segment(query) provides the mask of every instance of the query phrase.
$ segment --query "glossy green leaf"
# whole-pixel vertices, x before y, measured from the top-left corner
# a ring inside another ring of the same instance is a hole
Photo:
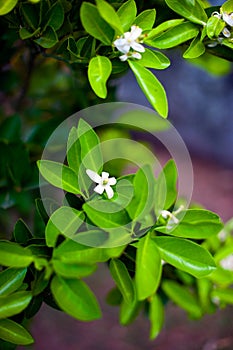
[[[186,51],[184,53],[182,57],[188,59],[186,58],[192,59],[196,58],[204,54],[205,52],[205,46],[202,41],[201,41],[199,37],[197,37],[193,39],[190,45]]]
[[[46,243],[49,247],[53,247],[56,245],[57,237],[61,234],[67,237],[72,237],[77,231],[84,221],[83,213],[73,208],[67,206],[62,206],[55,211],[50,218],[46,227],[45,233],[46,237]]]
[[[81,162],[81,150],[80,141],[79,143],[77,128],[73,127],[72,127],[69,133],[67,144],[67,159],[69,167],[78,175],[79,173],[79,169]]]
[[[60,163],[48,160],[41,160],[37,162],[39,170],[41,174],[45,179],[47,181],[53,185],[54,186],[62,189],[68,192],[76,194],[81,194],[80,190],[78,187],[78,180],[77,176],[74,171],[70,168]]]
[[[121,5],[117,12],[118,16],[120,19],[123,30],[125,31],[129,30],[130,26],[133,24],[136,17],[137,11],[136,4],[134,0],[128,0]]]
[[[160,227],[156,228],[157,231],[168,234],[174,236],[187,238],[200,239],[204,239],[216,234],[223,228],[223,224],[220,219],[218,215],[210,211],[202,209],[189,209],[185,211],[182,211],[175,216],[182,221],[174,228],[170,230],[166,227]]]
[[[4,266],[16,267],[18,268],[22,267],[26,267],[32,263],[33,259],[32,253],[29,250],[22,247],[16,243],[5,241],[0,241],[0,264]]]
[[[106,98],[107,96],[107,89],[106,84],[112,70],[112,66],[111,62],[107,57],[101,56],[95,56],[97,57],[93,57],[89,63],[88,70],[88,78],[91,86],[96,95],[101,98]]]
[[[178,284],[177,282],[169,280],[164,280],[162,284],[162,289],[171,300],[180,307],[185,310],[195,318],[200,318],[202,315],[202,310],[197,300],[193,294],[185,287]]]
[[[148,100],[155,109],[162,117],[166,118],[168,113],[168,107],[166,93],[162,85],[158,80],[151,72],[134,61],[129,61],[129,65],[133,72],[140,87],[146,96]]]
[[[22,244],[26,244],[30,238],[31,239],[33,237],[28,227],[25,222],[21,219],[19,219],[16,223],[14,229],[14,237],[16,242]]]
[[[58,38],[56,33],[52,27],[48,26],[44,32],[43,32],[42,36],[37,39],[34,40],[36,43],[44,48],[51,48],[57,44],[58,42]]]
[[[91,35],[95,38],[99,40],[104,44],[107,45],[111,45],[113,41],[114,35],[114,31],[105,20],[101,17],[97,8],[97,7],[92,4],[85,2],[83,2],[81,6],[80,12],[80,16],[82,24],[87,33]]]
[[[208,37],[211,39],[214,37],[218,37],[222,31],[225,27],[226,24],[225,23],[223,20],[221,20],[215,16],[211,16],[208,20],[206,27],[206,32]]]
[[[171,237],[156,237],[152,239],[156,244],[160,252],[161,258],[170,264],[177,268],[189,273],[197,278],[203,277],[211,273],[216,267],[214,260],[208,251],[201,246],[191,241],[183,239]]]
[[[51,286],[52,293],[57,303],[62,310],[71,316],[79,320],[84,321],[90,321],[101,318],[101,311],[99,307],[98,303],[94,295],[87,285],[83,281],[76,279],[64,279],[61,277],[55,276],[52,281]]]
[[[7,319],[2,319],[4,320],[0,320],[0,338],[8,342],[19,345],[28,345],[33,343],[34,341],[32,337],[24,327],[17,323],[11,320]]]
[[[161,23],[161,24],[154,28],[148,33],[146,38],[145,39],[145,43],[148,39],[151,40],[160,35],[164,32],[179,25],[184,22],[184,19],[175,19],[173,20],[169,20]]]
[[[24,291],[19,291],[7,296],[0,296],[0,319],[3,319],[18,314],[26,308],[29,304],[32,298],[32,294],[30,292]]]
[[[144,42],[150,46],[161,49],[166,49],[174,47],[184,43],[185,42],[196,37],[199,32],[199,30],[198,26],[189,22],[184,22],[170,29],[158,36],[153,39],[148,39]]]
[[[143,53],[142,57],[138,62],[139,64],[148,68],[152,68],[162,70],[160,69],[165,69],[170,66],[170,60],[165,55],[158,51],[151,50],[147,48],[146,48],[144,53]]]
[[[120,317],[119,321],[121,325],[126,326],[132,323],[138,315],[142,306],[142,302],[139,301],[135,298],[131,304],[130,302],[130,304],[124,301],[122,303],[120,307]]]
[[[73,264],[68,264],[58,260],[53,259],[52,261],[54,270],[57,274],[65,278],[82,278],[90,275],[96,271],[97,265],[87,265],[81,264],[83,265]]]
[[[136,259],[136,267],[135,278],[137,294],[138,300],[143,300],[149,297],[155,293],[159,285],[161,276],[162,268],[160,255],[157,247],[155,243],[152,239],[148,233],[147,235],[140,239],[137,250]]]
[[[148,30],[152,29],[153,26],[155,21],[156,15],[156,10],[154,9],[149,9],[140,13],[136,18],[134,22],[134,24],[141,28],[144,32],[144,30]]]
[[[103,0],[96,0],[97,8],[102,18],[118,33],[122,34],[123,32],[123,30],[120,19],[117,13],[113,7],[107,2]]]
[[[193,3],[189,1],[184,1],[180,2],[179,0],[165,0],[166,4],[175,12],[184,17],[192,22],[204,25],[207,21],[207,16],[204,9],[199,1],[194,1]]]
[[[232,0],[228,0],[224,2],[221,8],[222,10],[223,11],[229,14],[229,13],[233,12],[233,2]]]
[[[0,272],[0,296],[3,296],[8,295],[14,292],[21,286],[26,275],[27,269],[25,268],[21,269],[11,268],[7,268],[7,269]]]
[[[4,15],[10,12],[16,5],[18,1],[19,0],[1,0],[0,5],[0,15]]]
[[[135,296],[134,286],[131,278],[127,269],[125,265],[121,260],[117,259],[112,259],[110,262],[110,272],[116,284],[122,295],[124,300],[129,303],[132,302]]]
[[[47,24],[48,25],[54,29],[56,32],[61,27],[64,21],[64,10],[61,1],[58,0],[49,10],[47,14],[48,19]]]
[[[221,302],[229,304],[233,304],[233,289],[223,289],[217,288],[212,291],[211,296],[212,299],[217,299]]]
[[[164,322],[164,307],[160,297],[156,294],[152,296],[149,301],[149,318],[151,326],[150,327],[150,339],[152,340],[156,338],[162,329]]]

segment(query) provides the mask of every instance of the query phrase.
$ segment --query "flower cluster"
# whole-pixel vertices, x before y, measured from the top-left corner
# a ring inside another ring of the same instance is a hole
[[[141,59],[141,53],[145,52],[145,49],[143,45],[141,45],[143,37],[142,34],[142,29],[135,25],[133,25],[130,32],[126,32],[121,36],[116,39],[113,43],[114,46],[123,54],[119,57],[121,61],[125,61],[129,58],[132,58]]]

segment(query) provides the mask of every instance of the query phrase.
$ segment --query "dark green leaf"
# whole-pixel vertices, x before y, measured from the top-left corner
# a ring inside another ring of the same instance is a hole
[[[132,302],[129,303],[124,300],[122,302],[120,308],[120,318],[119,320],[120,324],[125,326],[128,325],[134,321],[134,320],[137,316],[142,306],[143,305],[141,301],[138,301],[136,297],[135,297]]]
[[[12,142],[20,140],[21,132],[21,121],[18,115],[16,115],[6,119],[1,123],[0,128],[0,139],[4,141],[7,141]]]
[[[28,345],[33,343],[34,341],[32,337],[25,328],[13,321],[8,319],[3,319],[5,320],[0,320],[0,338],[5,340],[5,341],[19,345]]]
[[[64,21],[64,12],[63,7],[61,3],[62,2],[58,0],[49,10],[47,14],[48,22],[47,20],[47,25],[48,25],[54,29],[56,31],[61,27]]]
[[[22,244],[26,244],[30,238],[31,239],[33,237],[28,227],[25,222],[21,219],[19,219],[16,223],[14,229],[14,237],[16,242]]]
[[[34,40],[36,43],[44,48],[51,48],[57,44],[58,42],[58,38],[56,33],[52,27],[48,26],[44,32],[43,32],[42,36],[37,39]]]

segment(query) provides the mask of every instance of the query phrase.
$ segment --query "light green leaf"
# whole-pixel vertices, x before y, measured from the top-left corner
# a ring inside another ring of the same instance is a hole
[[[168,107],[166,93],[163,87],[156,77],[148,70],[139,64],[134,61],[128,61],[128,62],[133,72],[140,87],[146,96],[148,100],[155,109],[162,117],[166,118],[168,113]]]
[[[216,267],[215,263],[212,257],[208,251],[201,246],[191,241],[183,239],[171,237],[156,237],[152,239],[156,244],[160,252],[161,258],[170,264],[177,268],[189,273],[197,278],[203,277],[211,273]]]
[[[160,298],[157,294],[156,294],[152,296],[149,301],[149,318],[151,326],[150,329],[150,339],[152,340],[156,338],[160,332],[163,326],[164,322],[164,309],[163,304]]]
[[[78,187],[78,180],[77,176],[74,171],[70,168],[60,163],[48,160],[41,160],[37,162],[38,167],[41,174],[45,179],[47,181],[50,183],[54,186],[62,189],[68,192],[75,194],[81,194],[81,192],[79,188]]]
[[[160,69],[165,69],[170,66],[170,61],[165,55],[160,52],[148,49],[147,47],[142,55],[142,58],[139,60],[138,61],[139,64],[148,68],[152,68],[162,70]]]
[[[184,1],[180,2],[179,0],[165,0],[166,4],[175,12],[184,17],[192,22],[204,25],[207,21],[208,18],[206,14],[204,9],[199,1],[190,2]]]
[[[211,39],[214,37],[218,37],[222,31],[225,27],[225,22],[214,16],[211,16],[208,20],[206,27],[206,32],[208,37]]]
[[[114,280],[124,299],[127,303],[131,303],[133,300],[135,296],[134,286],[131,278],[127,269],[125,265],[121,260],[117,259],[112,259],[110,262],[110,272]]]
[[[122,34],[123,32],[123,30],[120,19],[117,13],[113,7],[107,2],[103,0],[96,0],[97,8],[102,18],[118,33]]]
[[[187,211],[182,211],[175,216],[182,221],[174,228],[171,230],[164,226],[156,228],[157,231],[168,234],[174,236],[187,238],[200,239],[204,239],[216,234],[222,229],[223,225],[218,215],[210,211],[202,209],[188,209]]]
[[[146,43],[147,39],[151,40],[160,35],[164,32],[179,25],[184,22],[184,19],[173,19],[175,20],[170,20],[163,22],[159,25],[151,30],[147,35],[147,36],[144,41],[145,41]]]
[[[0,264],[4,266],[17,267],[17,268],[30,266],[29,265],[33,262],[33,257],[30,251],[31,250],[26,249],[15,243],[7,241],[0,241]]]
[[[30,292],[26,291],[19,291],[7,296],[0,296],[0,319],[2,319],[7,318],[20,313],[22,311],[28,306],[32,298],[32,294]]]
[[[69,167],[78,175],[79,173],[79,169],[81,162],[81,150],[80,141],[79,143],[77,128],[73,127],[72,127],[69,133],[67,144],[67,159]]]
[[[89,63],[88,70],[88,78],[91,86],[96,95],[101,98],[106,98],[107,96],[107,89],[106,84],[112,70],[112,66],[111,62],[107,57],[101,56],[96,56],[91,59]]]
[[[16,291],[22,284],[26,274],[27,270],[26,268],[21,269],[11,268],[7,268],[7,269],[0,272],[0,296],[3,296],[8,295]]]
[[[211,296],[212,299],[215,298],[219,299],[222,302],[228,304],[233,304],[233,289],[223,289],[217,288],[212,291]]]
[[[232,12],[233,12],[233,0],[228,0],[224,2],[221,8],[222,11],[228,13],[228,14]]]
[[[184,58],[188,59],[186,58],[192,59],[196,58],[204,54],[205,52],[205,46],[201,40],[200,40],[199,36],[195,38],[194,38],[191,43],[187,50],[184,52],[183,57]]]
[[[8,342],[19,345],[28,345],[33,343],[34,341],[32,337],[24,327],[17,323],[11,320],[7,319],[2,319],[4,320],[0,320],[0,338]]]
[[[95,38],[101,41],[103,44],[108,45],[112,45],[112,44],[114,37],[114,30],[109,25],[100,15],[98,10],[96,6],[90,3],[84,2],[83,2],[81,6],[80,12],[80,16],[82,24],[87,33],[91,35]]]
[[[134,0],[129,0],[127,1],[121,5],[117,12],[118,16],[120,19],[123,30],[126,31],[129,29],[132,24],[134,24],[134,21],[136,17],[137,11],[136,4]]]
[[[84,321],[90,321],[98,319],[101,317],[101,311],[99,307],[98,303],[94,295],[87,285],[83,281],[76,279],[64,279],[61,277],[55,276],[52,281],[51,286],[52,293],[57,303],[62,310],[71,316],[79,320]]]
[[[10,12],[16,5],[18,1],[19,0],[1,0],[0,5],[0,15],[4,15]]]
[[[153,39],[146,39],[144,42],[150,46],[161,49],[166,49],[174,47],[179,45],[195,37],[196,37],[199,32],[199,30],[198,26],[189,22],[185,22],[178,25],[170,29],[158,36],[157,36]]]
[[[162,284],[162,289],[171,300],[180,307],[185,310],[195,318],[200,318],[202,315],[202,311],[200,306],[197,300],[191,292],[185,287],[178,284],[177,282],[169,280],[164,280]]]
[[[124,300],[122,302],[120,308],[120,314],[119,321],[121,325],[126,326],[130,324],[134,321],[138,314],[143,304],[142,302],[137,300],[135,297],[131,303],[129,303]]]
[[[81,278],[86,277],[90,275],[96,271],[97,267],[97,265],[87,265],[69,264],[62,261],[57,260],[53,259],[52,262],[54,270],[57,274],[65,278]]]
[[[157,247],[154,241],[151,238],[149,233],[147,235],[140,239],[138,245],[136,257],[136,267],[135,278],[137,294],[138,300],[143,300],[153,295],[156,291],[159,285],[161,276],[162,268],[160,255]]]
[[[155,21],[156,15],[156,10],[154,9],[149,9],[140,13],[136,18],[134,22],[134,24],[141,28],[143,31],[146,30],[150,30],[153,26]]]
[[[42,36],[37,39],[34,40],[36,43],[44,48],[51,48],[57,44],[58,42],[58,38],[56,33],[52,27],[48,26],[44,32],[43,32]]]

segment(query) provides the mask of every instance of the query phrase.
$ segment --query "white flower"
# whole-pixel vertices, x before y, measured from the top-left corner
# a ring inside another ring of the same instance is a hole
[[[179,223],[179,220],[175,215],[182,211],[184,208],[182,204],[174,213],[169,212],[171,211],[166,210],[162,210],[160,214],[164,219],[168,219],[167,226],[167,228],[171,228],[175,225]]]
[[[223,35],[228,38],[231,37],[231,34],[229,30],[225,27],[222,32]]]
[[[142,29],[137,26],[133,25],[130,32],[126,32],[120,37],[113,42],[113,44],[118,50],[124,54],[127,54],[132,48],[134,51],[141,52],[145,52],[145,50],[144,46],[140,44],[140,39],[139,39],[142,33]]]
[[[222,267],[227,270],[233,271],[233,254],[230,254],[230,255],[223,259],[219,262],[221,267]]]
[[[97,184],[98,184],[94,189],[95,192],[102,195],[105,190],[108,198],[109,199],[110,199],[114,196],[114,192],[111,186],[115,185],[117,181],[116,181],[115,177],[113,177],[109,178],[109,173],[103,171],[101,176],[99,175],[95,172],[89,169],[87,169],[86,172],[90,179]]]
[[[225,22],[226,23],[230,26],[233,27],[233,12],[229,14],[228,14],[224,12],[223,11],[222,17]]]
[[[125,54],[120,56],[121,57],[119,57],[121,61],[125,61],[129,58],[133,58],[140,59],[142,58],[141,54],[137,52],[129,52]]]

